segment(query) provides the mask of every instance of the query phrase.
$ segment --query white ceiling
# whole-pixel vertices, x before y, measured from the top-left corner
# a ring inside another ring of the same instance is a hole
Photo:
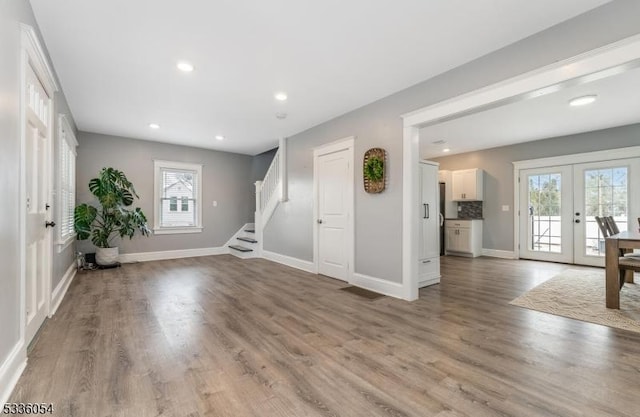
[[[580,133],[640,122],[640,69],[634,69],[629,71],[592,82],[560,90],[554,93],[509,104],[421,129],[420,134],[421,158],[431,158],[554,137]],[[571,99],[582,96],[597,94],[597,100],[588,106],[572,107],[568,104]],[[443,153],[444,148],[450,148],[450,153]],[[446,140],[443,145],[432,142]]]
[[[274,147],[279,136],[289,136],[486,54],[607,2],[603,0],[332,0],[316,1],[284,0],[120,0],[98,1],[76,0],[30,0],[75,119],[80,130],[252,154]],[[192,74],[180,73],[174,66],[179,59],[190,60],[197,68]],[[290,100],[283,104],[273,99],[274,92],[287,91]],[[275,119],[275,112],[289,113],[285,121]],[[149,130],[148,123],[160,123],[160,130]],[[222,142],[213,139],[218,133],[228,137]]]

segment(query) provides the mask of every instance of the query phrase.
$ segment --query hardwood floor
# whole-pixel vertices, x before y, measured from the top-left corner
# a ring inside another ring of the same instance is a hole
[[[56,316],[46,323],[10,402],[53,402],[56,416],[352,416],[473,416],[637,416],[640,409],[640,335],[510,306],[508,302],[569,266],[549,263],[481,258],[442,258],[443,283],[420,290],[420,300],[412,303],[386,297],[372,301],[337,289],[347,284],[258,259],[242,260],[227,255],[124,265],[121,269],[78,274]]]

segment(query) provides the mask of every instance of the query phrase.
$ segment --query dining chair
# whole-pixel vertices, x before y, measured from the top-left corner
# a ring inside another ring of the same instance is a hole
[[[626,283],[634,283],[634,272],[640,272],[640,255],[633,253],[633,250],[625,249],[621,249],[619,253],[620,288]],[[604,238],[620,233],[619,229],[613,217],[611,216],[602,217],[596,216],[595,219]]]

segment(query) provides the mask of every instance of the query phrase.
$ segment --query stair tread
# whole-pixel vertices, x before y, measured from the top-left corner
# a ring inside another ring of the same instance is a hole
[[[229,245],[229,248],[242,252],[250,252],[254,250],[240,245]]]
[[[250,233],[255,233],[255,229],[249,228],[248,228],[243,231]]]
[[[257,243],[258,241],[252,238],[248,237],[238,237],[237,240],[238,240],[251,243]]]

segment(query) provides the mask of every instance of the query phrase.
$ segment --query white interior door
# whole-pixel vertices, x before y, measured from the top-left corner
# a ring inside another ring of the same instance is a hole
[[[572,182],[573,174],[571,166],[550,167],[520,170],[520,258],[557,262],[571,263],[573,259],[573,191]]]
[[[349,223],[351,214],[353,198],[353,180],[350,167],[353,152],[348,148],[334,152],[320,155],[316,158],[317,192],[318,215],[317,219],[318,235],[318,273],[342,280],[348,281],[349,261],[351,234]]]
[[[574,251],[574,263],[579,264],[598,266],[604,266],[604,239],[595,220],[595,216],[613,216],[620,231],[628,230],[637,220],[640,215],[640,193],[638,181],[640,177],[640,161],[636,158],[630,159],[581,164],[574,165],[574,180],[575,184],[574,201],[575,212],[574,227],[575,238]]]
[[[25,194],[26,198],[25,263],[25,305],[26,311],[25,342],[29,343],[42,324],[48,312],[48,301],[50,277],[50,258],[51,252],[50,229],[46,227],[48,216],[50,157],[51,148],[50,107],[51,100],[30,66],[28,66],[26,76],[25,119]]]

